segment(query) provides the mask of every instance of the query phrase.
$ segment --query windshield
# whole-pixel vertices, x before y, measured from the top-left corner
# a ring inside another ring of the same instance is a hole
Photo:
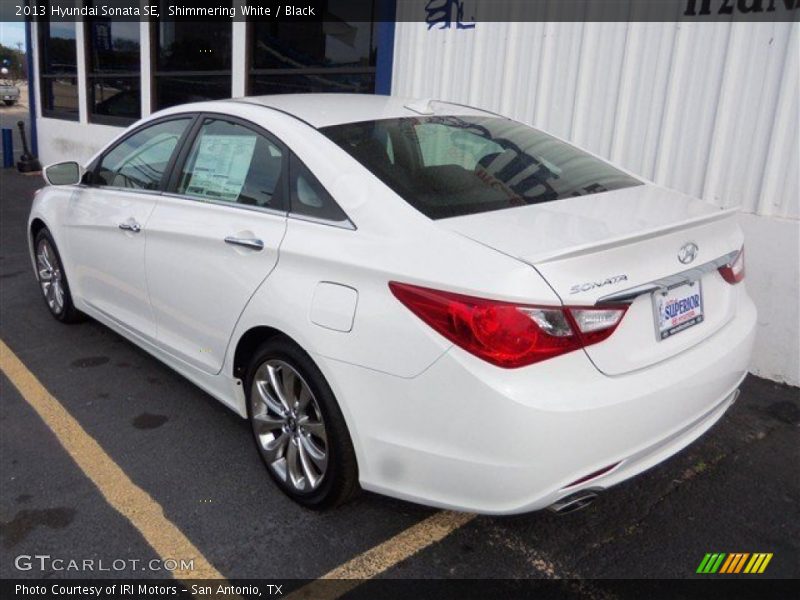
[[[470,116],[433,116],[390,119],[344,124],[322,128],[322,132],[351,155],[415,208],[432,219],[448,218],[552,201],[568,197],[592,194],[642,184],[639,180],[576,148],[544,133],[514,121],[498,117]]]

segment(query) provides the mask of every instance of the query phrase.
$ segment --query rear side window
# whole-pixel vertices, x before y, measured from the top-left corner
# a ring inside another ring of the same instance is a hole
[[[291,213],[329,221],[340,222],[347,221],[348,217],[312,173],[296,156],[292,155],[290,167]]]
[[[163,175],[180,139],[192,118],[183,118],[158,123],[140,130],[125,139],[105,154],[95,170],[91,181],[92,185],[151,190],[158,190]]]
[[[553,201],[569,197],[593,194],[637,185],[641,182],[583,151],[544,133],[511,120],[495,117],[471,116],[435,116],[392,119],[344,124],[323,128],[322,132],[346,151],[420,212],[433,219],[454,217]]]
[[[204,121],[193,143],[179,178],[177,192],[201,200],[232,203],[283,210],[283,173],[285,169],[285,158],[283,150],[264,136],[249,128],[234,122],[209,118]]]

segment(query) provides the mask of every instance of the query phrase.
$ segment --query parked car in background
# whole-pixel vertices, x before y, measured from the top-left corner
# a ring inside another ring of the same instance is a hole
[[[8,81],[0,81],[0,99],[8,106],[14,105],[20,98],[20,88]]]
[[[276,485],[299,503],[317,509],[344,501],[359,487],[430,505],[495,514],[517,513],[548,507],[563,513],[588,505],[599,492],[657,464],[692,442],[718,421],[735,400],[749,364],[757,314],[745,288],[743,239],[736,212],[654,185],[560,139],[496,114],[451,103],[369,95],[305,94],[205,102],[168,108],[134,125],[83,166],[70,162],[48,166],[29,215],[29,245],[36,276],[49,311],[61,322],[76,322],[85,313],[136,343],[250,421],[256,446]]]

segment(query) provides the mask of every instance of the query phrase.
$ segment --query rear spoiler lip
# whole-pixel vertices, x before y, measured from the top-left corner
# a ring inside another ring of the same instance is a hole
[[[573,258],[615,247],[623,243],[629,243],[643,240],[680,230],[690,226],[722,220],[730,217],[740,212],[740,206],[720,210],[713,213],[702,215],[665,226],[651,228],[631,234],[624,235],[604,240],[598,243],[590,243],[571,247],[551,252],[546,252],[537,256],[521,257],[517,256],[517,258],[534,267],[558,260]]]

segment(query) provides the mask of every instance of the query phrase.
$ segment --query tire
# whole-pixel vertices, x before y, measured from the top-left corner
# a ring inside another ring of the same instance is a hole
[[[4,100],[5,105],[7,106],[11,106],[15,104],[17,102],[14,100]]]
[[[72,300],[68,282],[58,250],[49,230],[43,228],[36,235],[34,239],[34,251],[36,259],[37,278],[44,301],[51,315],[57,320],[66,324],[78,323],[85,320],[85,315],[75,308]]]
[[[359,490],[357,464],[350,436],[337,402],[323,375],[308,355],[287,337],[277,336],[262,344],[252,358],[245,380],[246,384],[248,414],[256,447],[270,475],[281,490],[296,502],[308,508],[320,510],[340,505],[349,500]]]

